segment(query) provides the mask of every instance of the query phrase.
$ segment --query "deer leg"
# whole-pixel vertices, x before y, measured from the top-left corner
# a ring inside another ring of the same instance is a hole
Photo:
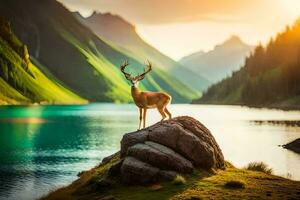
[[[144,108],[143,117],[143,128],[147,127],[146,126],[146,118],[147,108]]]
[[[161,121],[163,121],[166,117],[166,115],[164,111],[164,108],[158,108],[158,110],[160,113],[162,117]]]
[[[139,126],[138,130],[142,129],[141,128],[142,120],[142,108],[139,108]]]
[[[165,106],[164,111],[168,116],[170,120],[172,118],[172,114],[170,113],[166,107]]]

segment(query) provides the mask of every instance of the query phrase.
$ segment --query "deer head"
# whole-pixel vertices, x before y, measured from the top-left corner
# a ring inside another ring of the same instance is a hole
[[[148,61],[147,60],[148,64],[146,64],[146,68],[145,68],[143,73],[136,76],[132,76],[132,75],[126,72],[125,73],[125,69],[129,64],[128,60],[125,60],[123,64],[120,67],[121,72],[124,74],[125,78],[131,82],[132,86],[136,86],[136,84],[140,81],[144,79],[145,75],[151,71],[152,69],[152,64]]]

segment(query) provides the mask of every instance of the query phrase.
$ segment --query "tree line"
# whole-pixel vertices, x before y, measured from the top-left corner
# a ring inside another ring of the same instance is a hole
[[[265,47],[259,44],[251,54],[246,58],[244,66],[240,70],[233,72],[231,76],[212,86],[206,91],[201,99],[195,102],[215,103],[255,105],[261,106],[275,104],[286,101],[292,98],[299,98],[300,92],[300,18],[292,27],[287,26],[285,30],[277,35],[276,37],[271,39]]]

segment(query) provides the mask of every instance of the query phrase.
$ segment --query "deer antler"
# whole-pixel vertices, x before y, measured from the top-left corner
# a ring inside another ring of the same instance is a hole
[[[126,72],[125,73],[125,68],[129,65],[128,60],[125,60],[123,64],[120,67],[121,72],[124,74],[127,80],[134,81],[132,80],[138,81],[143,80],[146,74],[152,70],[152,64],[148,61],[147,60],[148,64],[145,66],[148,68],[145,68],[143,73],[139,75],[134,77],[130,74]]]
[[[125,72],[126,65],[127,67],[129,64],[128,60],[126,59],[120,67],[121,72],[124,74],[127,80],[132,80],[135,78],[133,77],[128,73]]]
[[[135,77],[135,79],[139,81],[144,79],[145,75],[151,71],[152,69],[152,65],[147,59],[148,64],[145,66],[148,68],[144,69],[144,73],[141,74]]]

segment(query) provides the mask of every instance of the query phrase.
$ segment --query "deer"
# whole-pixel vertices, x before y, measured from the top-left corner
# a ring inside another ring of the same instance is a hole
[[[139,126],[138,131],[139,129],[140,131],[142,122],[143,122],[143,128],[147,127],[146,126],[146,118],[147,110],[150,109],[156,108],[159,112],[162,117],[161,122],[168,116],[169,119],[173,118],[172,117],[172,116],[168,109],[167,110],[167,105],[171,103],[172,97],[168,94],[164,92],[158,92],[142,91],[138,89],[138,83],[144,79],[147,73],[149,73],[152,69],[152,65],[148,60],[145,68],[143,73],[136,76],[133,76],[125,71],[125,69],[129,64],[128,60],[125,60],[121,66],[120,67],[121,72],[122,72],[127,80],[130,81],[131,85],[131,95],[133,99],[135,104],[139,109]]]

